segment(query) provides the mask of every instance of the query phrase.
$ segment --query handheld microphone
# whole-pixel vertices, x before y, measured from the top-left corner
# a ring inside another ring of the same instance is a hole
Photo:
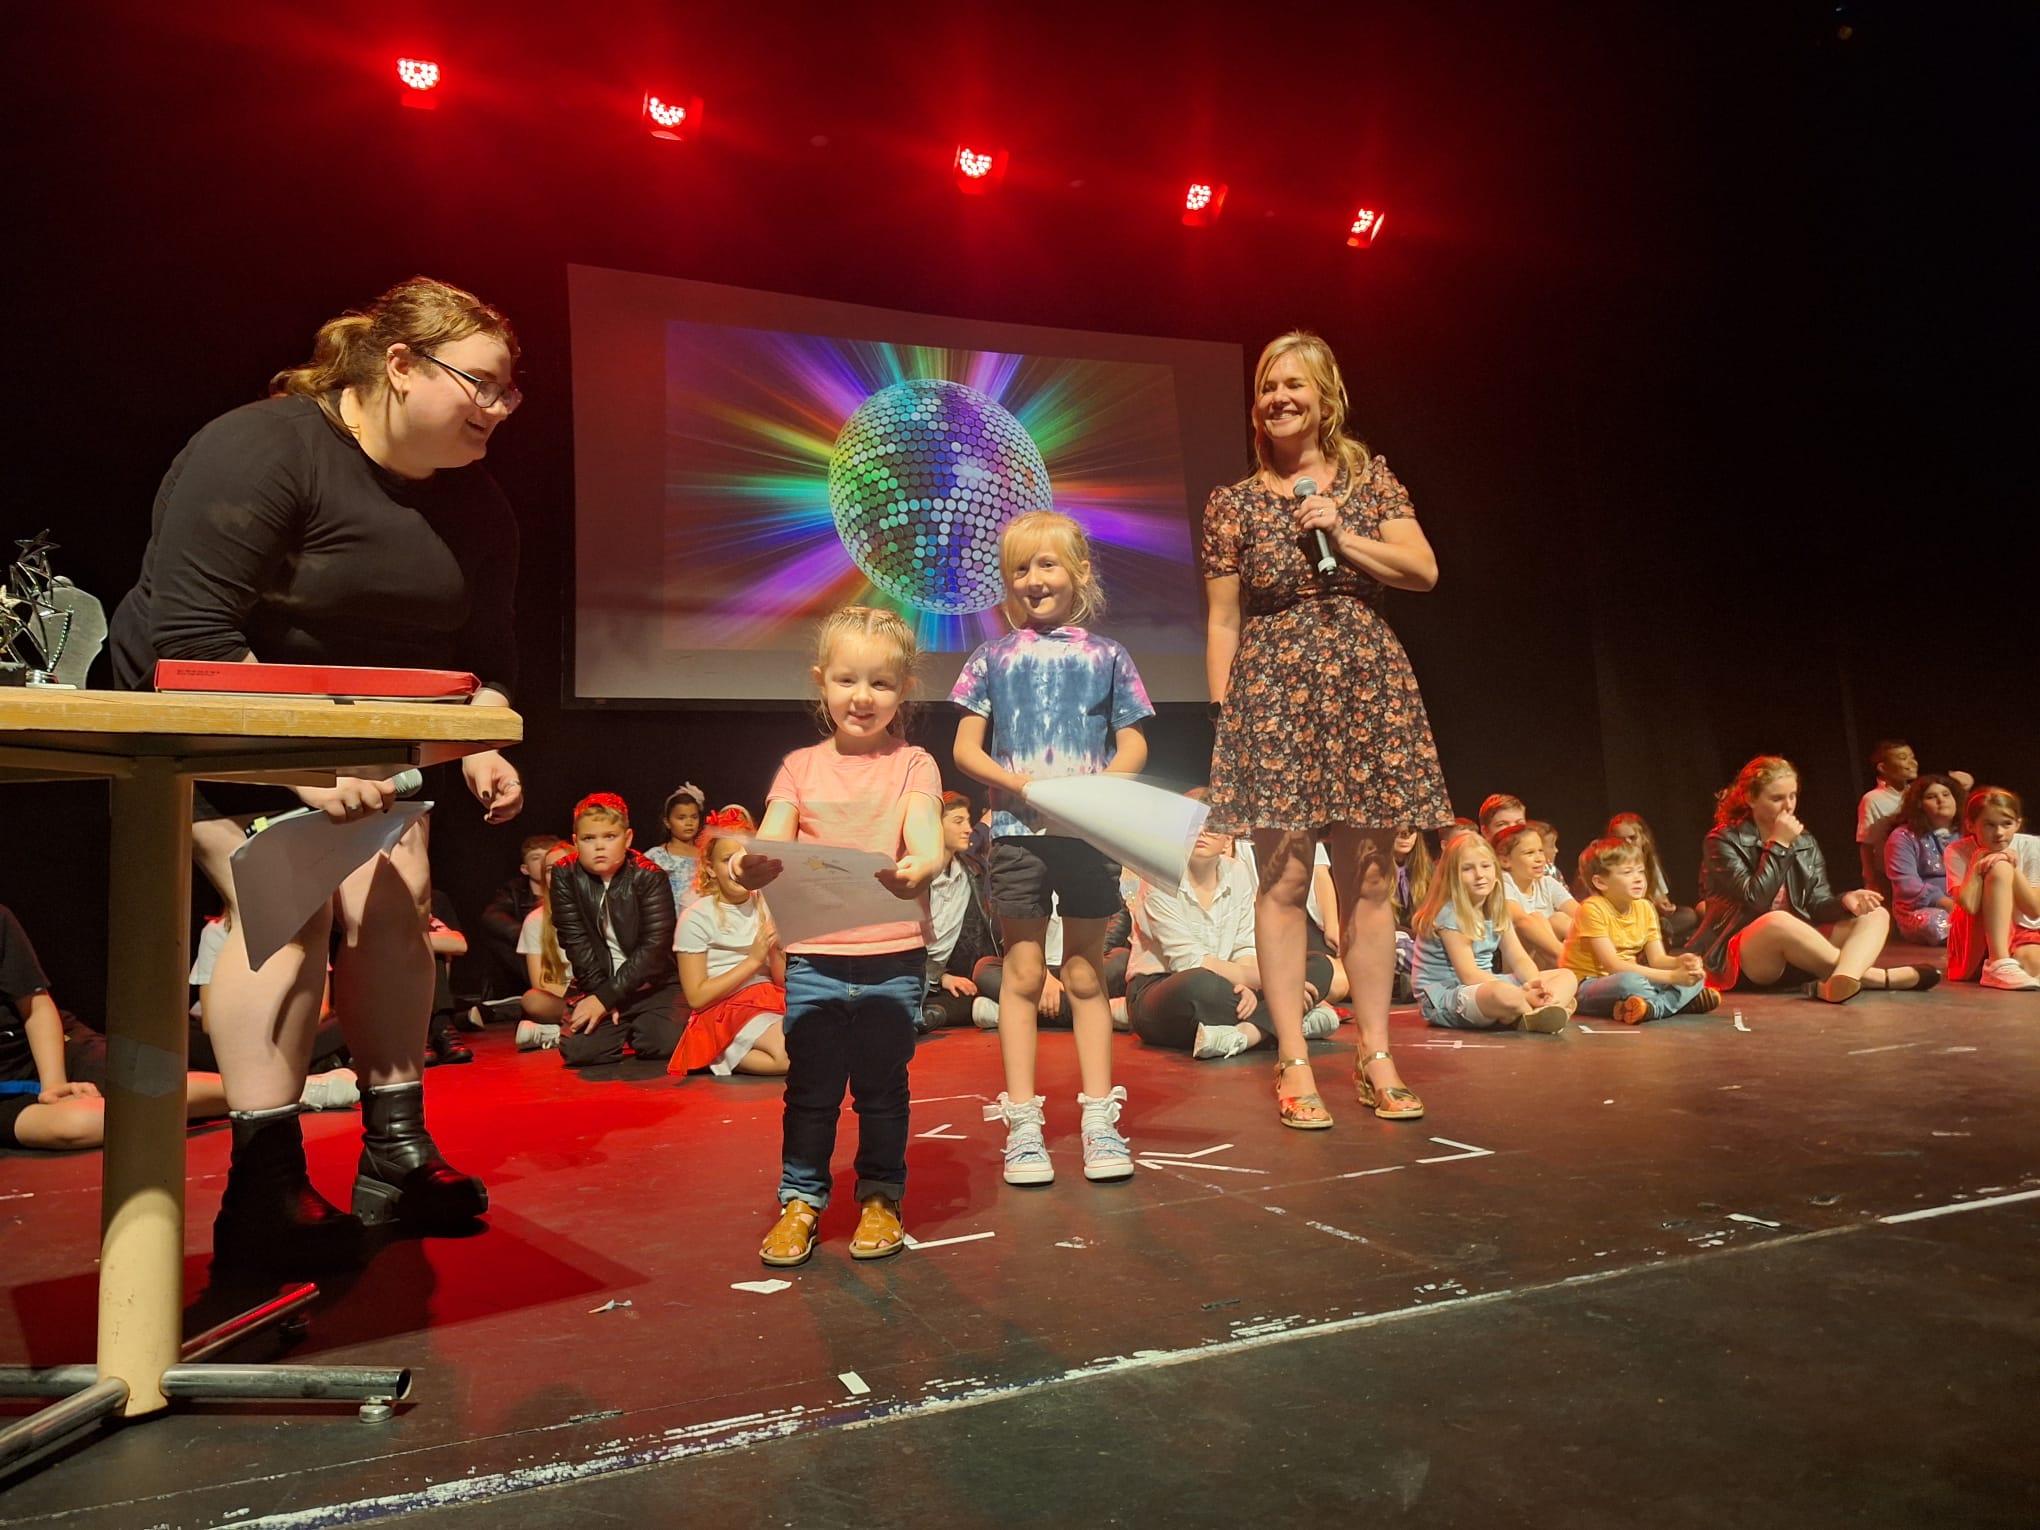
[[[261,832],[284,820],[322,813],[321,808],[301,807],[286,812],[256,818],[247,829],[247,837],[251,839]],[[401,799],[415,796],[423,788],[424,780],[421,770],[408,768],[387,779]]]
[[[1321,574],[1330,574],[1337,569],[1337,560],[1325,531],[1318,529],[1314,532],[1318,550],[1316,569]],[[1291,493],[1300,501],[1317,493],[1318,486],[1315,480],[1306,477],[1296,480]]]

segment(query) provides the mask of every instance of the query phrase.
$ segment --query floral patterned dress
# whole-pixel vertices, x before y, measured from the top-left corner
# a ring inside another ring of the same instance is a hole
[[[1200,554],[1205,578],[1239,576],[1242,626],[1214,755],[1209,801],[1213,826],[1235,834],[1258,828],[1318,831],[1335,824],[1382,828],[1443,826],[1453,816],[1423,700],[1405,650],[1371,602],[1383,587],[1344,561],[1328,576],[1315,569],[1315,539],[1296,532],[1291,501],[1254,478],[1212,492],[1205,511]],[[1406,492],[1380,456],[1374,456],[1356,481],[1343,466],[1329,490],[1346,529],[1376,539],[1383,522],[1414,515]]]

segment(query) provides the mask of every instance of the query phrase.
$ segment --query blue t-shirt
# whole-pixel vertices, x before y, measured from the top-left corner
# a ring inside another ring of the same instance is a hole
[[[1440,908],[1433,922],[1433,932],[1418,943],[1413,984],[1422,996],[1428,996],[1435,1008],[1450,1009],[1451,996],[1463,985],[1437,931],[1445,929],[1459,930],[1455,908],[1449,898]],[[1485,936],[1470,939],[1476,963],[1484,973],[1495,974],[1500,938],[1498,929],[1491,926]]]
[[[699,857],[694,855],[680,856],[660,845],[646,852],[647,858],[667,873],[676,912],[683,912],[699,895],[694,888],[699,866]]]
[[[986,750],[1004,769],[1042,779],[1101,773],[1114,755],[1116,731],[1155,714],[1128,650],[1113,640],[1070,625],[1045,631],[1022,627],[980,645],[963,667],[950,699],[961,707],[988,720]],[[992,830],[996,837],[1046,833],[1045,824],[1023,804],[995,791]]]

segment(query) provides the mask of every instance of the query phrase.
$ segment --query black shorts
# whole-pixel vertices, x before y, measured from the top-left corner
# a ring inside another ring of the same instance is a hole
[[[90,1083],[104,1092],[107,1082],[107,1051],[105,1038],[82,1024],[69,1014],[65,1014],[65,1067],[69,1081]],[[15,1125],[26,1109],[39,1102],[39,1093],[0,1093],[0,1150],[20,1147],[14,1132]],[[21,1083],[36,1078],[32,1071]]]
[[[1055,835],[1001,837],[994,840],[987,877],[987,891],[993,911],[1002,918],[1018,920],[1046,919],[1056,912],[1066,919],[1109,919],[1123,907],[1118,887],[1122,867],[1082,840]]]

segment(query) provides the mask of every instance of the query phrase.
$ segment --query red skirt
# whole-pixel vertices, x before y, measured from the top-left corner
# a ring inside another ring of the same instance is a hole
[[[763,980],[746,986],[704,1009],[694,1012],[670,1061],[668,1072],[678,1074],[711,1068],[725,1074],[731,1069],[717,1066],[740,1036],[764,1015],[778,1021],[785,1014],[786,1000],[784,985]]]

